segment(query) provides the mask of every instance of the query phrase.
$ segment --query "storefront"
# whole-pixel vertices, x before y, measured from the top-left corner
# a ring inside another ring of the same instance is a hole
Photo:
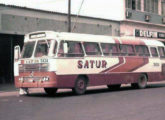
[[[150,40],[148,39],[151,39],[158,40],[164,42],[165,45],[165,25],[154,24],[146,23],[135,22],[129,21],[123,21],[122,23],[121,21],[120,30],[120,35],[123,36],[129,36],[141,38]]]

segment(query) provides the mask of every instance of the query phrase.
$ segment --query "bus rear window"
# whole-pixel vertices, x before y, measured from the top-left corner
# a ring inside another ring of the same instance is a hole
[[[84,42],[84,47],[87,55],[101,55],[101,50],[100,52],[99,44],[98,43],[88,42]]]
[[[29,43],[25,43],[24,48],[23,46],[22,58],[30,58],[32,55],[34,48],[35,42],[27,42]]]

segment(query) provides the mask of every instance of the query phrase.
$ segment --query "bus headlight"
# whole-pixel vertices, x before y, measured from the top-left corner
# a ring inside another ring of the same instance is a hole
[[[49,77],[43,77],[42,80],[43,82],[48,81],[49,81]]]
[[[24,81],[23,77],[20,77],[19,80],[20,82],[24,82]]]

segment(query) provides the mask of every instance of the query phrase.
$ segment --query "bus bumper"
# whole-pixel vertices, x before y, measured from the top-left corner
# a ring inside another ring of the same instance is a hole
[[[29,73],[31,72],[28,72],[24,73],[20,73],[19,76],[15,76],[15,86],[18,88],[48,88],[57,87],[57,77],[55,73],[56,72],[37,72]]]

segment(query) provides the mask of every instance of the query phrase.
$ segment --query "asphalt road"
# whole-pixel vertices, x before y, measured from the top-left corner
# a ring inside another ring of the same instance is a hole
[[[125,86],[120,89],[121,90],[115,91],[110,91],[105,87],[100,88],[96,88],[87,91],[86,95],[77,96],[73,94],[70,91],[60,92],[54,97],[47,96],[44,92],[36,93],[32,93],[28,96],[19,96],[13,93],[7,96],[0,96],[0,120],[165,120],[165,83],[159,84],[150,85],[145,89],[139,90],[135,89]]]

